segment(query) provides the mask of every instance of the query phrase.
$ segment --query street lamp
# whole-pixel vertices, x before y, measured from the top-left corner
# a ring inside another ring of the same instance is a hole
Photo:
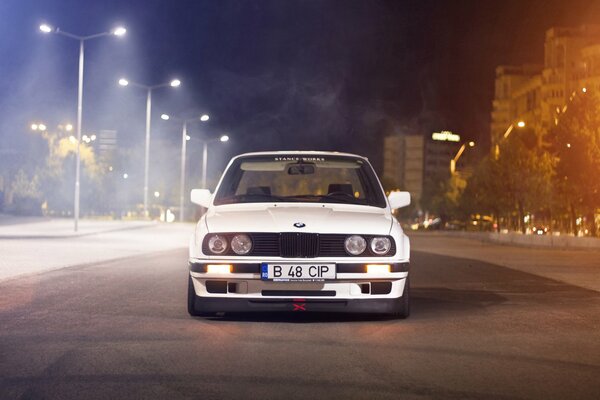
[[[83,92],[84,53],[84,43],[89,40],[105,36],[123,36],[126,32],[125,27],[117,27],[111,31],[85,36],[80,36],[63,31],[58,28],[54,28],[47,24],[43,24],[39,26],[40,31],[46,34],[53,33],[57,34],[79,41],[79,60],[78,83],[77,124],[77,141],[76,164],[75,190],[74,193],[74,231],[78,232],[78,225],[80,206],[80,151],[82,124]]]
[[[456,165],[459,159],[465,150],[468,144],[468,147],[472,147],[476,146],[474,141],[471,141],[467,143],[463,143],[454,157],[450,161],[450,171],[453,175],[456,171]]]
[[[513,122],[507,129],[503,135],[502,139],[500,140],[506,140],[516,126]],[[500,152],[499,143],[496,143],[495,147],[494,152],[495,159],[498,159]],[[523,128],[527,125],[526,124],[523,120],[519,120],[516,124],[517,129],[518,128]]]
[[[208,143],[219,141],[222,142],[226,142],[230,139],[228,135],[223,135],[218,138],[203,141],[203,147],[202,170],[202,183],[201,185],[204,190],[207,185],[207,170],[208,148]]]
[[[145,144],[144,180],[144,190],[143,194],[144,204],[144,215],[148,217],[148,197],[149,175],[149,163],[150,141],[151,111],[152,91],[155,89],[165,87],[179,87],[182,82],[178,79],[174,79],[169,82],[155,85],[146,85],[130,81],[122,77],[118,82],[119,85],[124,86],[132,85],[147,90],[146,109],[146,121]]]
[[[187,124],[196,121],[200,121],[205,122],[209,120],[209,116],[205,114],[199,117],[191,118],[187,119],[173,118],[166,114],[162,114],[160,118],[166,121],[172,120],[183,124],[182,131],[181,156],[180,183],[180,209],[179,218],[182,223],[184,219],[184,213],[185,201],[184,203],[185,179],[186,154],[187,148],[187,142],[190,138],[187,133]]]

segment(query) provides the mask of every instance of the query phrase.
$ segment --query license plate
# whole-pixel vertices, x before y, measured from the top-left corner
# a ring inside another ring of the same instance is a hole
[[[305,264],[275,263],[262,263],[261,268],[261,280],[286,281],[323,281],[327,279],[336,279],[336,264]]]

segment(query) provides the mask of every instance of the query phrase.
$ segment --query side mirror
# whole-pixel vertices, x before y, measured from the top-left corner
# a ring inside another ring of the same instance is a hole
[[[192,203],[199,205],[203,207],[208,208],[211,202],[212,195],[211,192],[207,189],[193,189],[191,192],[190,198]]]
[[[389,204],[392,209],[396,209],[408,206],[411,202],[411,197],[409,192],[404,192],[396,191],[390,193],[388,197]]]

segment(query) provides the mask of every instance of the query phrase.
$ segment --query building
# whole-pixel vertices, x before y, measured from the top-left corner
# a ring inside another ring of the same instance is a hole
[[[411,193],[412,201],[417,204],[421,197],[423,188],[424,144],[424,140],[423,136],[417,135],[406,135],[396,134],[384,138],[384,171],[383,175],[386,180],[393,183],[394,187]]]
[[[384,168],[383,175],[385,180],[392,183],[396,188],[410,192],[414,204],[418,205],[422,196],[424,184],[428,182],[428,178],[445,178],[450,176],[450,161],[456,154],[461,145],[460,136],[447,131],[434,133],[428,138],[421,135],[409,135],[397,134],[384,137]],[[458,168],[464,168],[463,162],[465,158],[461,158]]]
[[[551,127],[555,124],[571,96],[584,88],[589,89],[600,90],[600,25],[587,25],[574,28],[551,28],[546,33],[544,47],[544,65],[500,66],[496,68],[495,91],[492,107],[490,131],[492,146],[498,144],[508,130],[513,129],[518,121],[522,121],[535,132],[540,142]]]

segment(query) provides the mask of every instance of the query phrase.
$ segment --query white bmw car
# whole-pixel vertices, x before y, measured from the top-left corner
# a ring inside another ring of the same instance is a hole
[[[199,221],[190,243],[189,260],[188,311],[193,316],[210,315],[219,312],[278,311],[307,312],[325,311],[391,314],[405,319],[410,313],[409,253],[409,240],[392,214],[392,209],[410,205],[410,193],[393,191],[387,198],[375,173],[367,159],[357,155],[329,152],[262,152],[239,155],[230,161],[213,195],[207,189],[194,189],[191,194],[191,201],[208,209]]]

